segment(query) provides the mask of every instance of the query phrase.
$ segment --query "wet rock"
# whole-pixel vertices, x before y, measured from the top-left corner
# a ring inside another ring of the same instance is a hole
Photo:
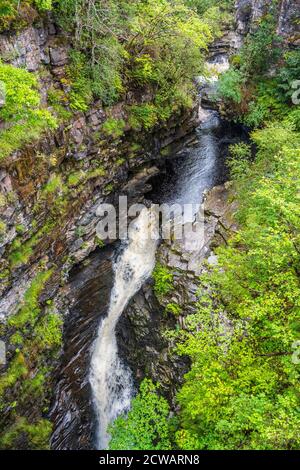
[[[156,166],[151,166],[153,167],[143,169],[138,173],[131,179],[129,181],[123,188],[124,193],[129,195],[132,197],[149,192],[151,189],[151,185],[146,185],[149,180],[160,172]]]
[[[64,349],[60,366],[56,373],[56,380],[54,384],[55,398],[51,408],[50,417],[54,426],[54,430],[51,441],[51,448],[57,450],[76,450],[93,448],[95,424],[92,399],[89,381],[89,375],[90,359],[93,343],[96,337],[101,318],[106,315],[109,304],[111,290],[113,283],[112,260],[114,251],[111,246],[103,250],[95,252],[90,258],[87,267],[83,264],[77,267],[71,272],[69,282],[65,287],[64,306],[68,311],[64,325]]]
[[[173,328],[175,323],[174,319],[164,316],[164,310],[157,300],[153,292],[152,285],[148,282],[142,288],[133,298],[124,312],[117,326],[117,339],[120,357],[130,366],[137,386],[144,377],[149,377],[156,383],[160,382],[163,392],[171,401],[175,399],[176,391],[181,382],[181,378],[187,372],[189,363],[186,358],[174,356],[170,351],[168,342],[162,336],[162,331],[166,328]]]

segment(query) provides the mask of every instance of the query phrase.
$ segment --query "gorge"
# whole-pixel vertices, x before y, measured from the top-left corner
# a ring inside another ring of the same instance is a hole
[[[59,0],[47,3],[32,0],[10,3],[0,15],[0,80],[5,90],[0,110],[0,258],[0,333],[6,356],[0,365],[0,449],[90,450],[171,449],[299,449],[297,399],[299,369],[290,358],[299,334],[299,226],[297,196],[299,152],[299,106],[293,103],[291,89],[300,72],[298,1],[171,1]],[[196,225],[199,208],[203,211],[203,234],[191,246],[191,237],[162,239],[147,236],[156,221],[150,204],[193,204],[192,221]],[[128,240],[100,239],[97,232],[101,204],[112,204],[117,210],[122,195],[127,196],[129,205],[143,203],[145,207],[130,224]]]

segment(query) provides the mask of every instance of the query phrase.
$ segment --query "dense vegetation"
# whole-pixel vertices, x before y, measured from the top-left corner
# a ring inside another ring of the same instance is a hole
[[[157,385],[148,380],[144,380],[128,414],[118,418],[111,428],[111,449],[299,449],[299,364],[292,360],[293,349],[300,338],[299,235],[300,111],[296,104],[294,82],[300,79],[300,50],[287,50],[276,32],[276,9],[273,5],[248,36],[239,54],[231,58],[231,68],[220,79],[218,95],[223,99],[223,115],[247,125],[253,142],[232,147],[230,164],[234,190],[239,207],[236,217],[240,228],[227,245],[218,249],[218,266],[200,279],[197,313],[186,317],[185,327],[168,333],[176,345],[176,353],[190,357],[192,366],[177,396],[178,413],[171,418],[170,407]],[[69,62],[65,72],[47,94],[48,104],[41,100],[40,76],[10,65],[7,56],[0,61],[0,93],[6,97],[1,109],[0,158],[5,158],[76,114],[86,112],[94,101],[99,100],[108,116],[101,129],[101,137],[113,141],[121,138],[127,129],[148,131],[158,124],[162,125],[175,113],[193,105],[193,78],[202,71],[207,47],[221,33],[222,23],[228,23],[233,1],[199,0],[31,0],[0,0],[0,32],[17,31],[47,16],[50,10],[61,30],[60,42],[70,45]],[[9,345],[9,364],[0,379],[1,448],[48,448],[51,425],[47,418],[50,396],[51,373],[61,344],[61,320],[50,299],[41,305],[40,297],[53,271],[41,263],[15,312],[0,330]],[[76,188],[105,173],[100,161],[91,171],[75,170],[63,177],[53,172],[48,182],[42,185],[32,213],[39,214],[41,207],[50,206],[46,223],[41,228],[32,223],[28,237],[23,241],[23,225],[16,227],[17,235],[8,250],[9,269],[19,268],[28,262],[36,245],[58,225],[66,212],[70,194],[76,194]],[[173,291],[173,273],[159,263],[153,273],[155,293],[159,301]],[[23,415],[24,404],[39,402],[40,413],[30,417]],[[166,311],[175,316],[183,315],[182,307],[173,302],[167,304]],[[123,116],[116,118],[110,113],[114,105],[121,102],[124,106]],[[0,220],[0,238],[5,235],[6,225]]]
[[[183,1],[154,0],[108,1],[95,0],[88,2],[81,0],[67,0],[59,3],[57,10],[57,18],[62,27],[75,37],[71,58],[69,73],[72,88],[71,95],[71,107],[85,110],[93,98],[100,98],[105,105],[111,105],[120,99],[129,89],[133,91],[138,90],[139,97],[144,92],[143,103],[136,96],[127,110],[129,122],[133,128],[152,128],[158,120],[164,121],[180,107],[191,105],[192,81],[203,65],[203,52],[207,46],[219,32],[219,11],[217,7],[211,9],[200,18],[194,11],[186,6]]]
[[[275,31],[275,12],[271,9],[247,38],[239,55],[232,58],[232,68],[221,77],[219,91],[225,103],[226,114],[250,127],[252,145],[240,144],[231,147],[231,173],[235,195],[240,207],[235,216],[239,226],[239,231],[230,238],[229,244],[218,249],[218,267],[209,267],[207,275],[200,277],[197,313],[186,317],[185,328],[169,332],[170,337],[177,342],[177,353],[191,357],[192,365],[177,396],[179,411],[176,420],[168,418],[172,448],[187,449],[299,449],[300,402],[299,391],[299,361],[295,350],[300,340],[300,213],[299,206],[300,149],[299,106],[291,100],[295,91],[291,83],[300,76],[300,50],[286,51]],[[156,292],[159,296],[168,294],[168,274],[164,266],[158,266],[154,274]],[[128,430],[125,416],[116,422],[113,435],[124,433],[120,446],[124,450],[125,434]],[[140,426],[141,418],[133,407],[129,414],[130,422]],[[131,441],[126,434],[126,445]],[[144,418],[147,407],[145,398]],[[162,433],[166,422],[162,422]]]
[[[231,57],[232,66],[229,71],[222,76],[219,85],[219,94],[224,100],[224,111],[231,117],[251,127],[257,127],[263,124],[267,119],[278,120],[283,119],[292,123],[300,130],[300,115],[299,107],[293,106],[292,97],[296,94],[292,84],[300,78],[300,54],[299,49],[287,50],[283,47],[282,38],[276,33],[276,15],[271,6],[269,13],[263,17],[253,32],[247,36],[246,40],[238,55]]]
[[[0,134],[0,160],[9,155],[15,150],[19,148],[23,145],[39,137],[42,132],[47,129],[55,129],[56,125],[56,121],[49,111],[40,107],[40,96],[38,90],[38,85],[36,77],[25,70],[4,64],[0,61],[0,81],[2,85],[5,99],[5,103],[0,109],[0,119],[5,125]]]
[[[44,131],[54,129],[61,120],[66,120],[74,113],[87,111],[90,104],[99,98],[104,106],[110,106],[120,101],[127,103],[125,111],[126,123],[110,117],[110,123],[105,123],[104,132],[111,128],[113,137],[122,135],[126,124],[135,130],[148,129],[167,120],[170,116],[183,108],[192,106],[194,89],[193,78],[202,71],[205,52],[209,43],[219,34],[222,21],[219,9],[216,5],[204,10],[200,16],[182,0],[171,1],[167,0],[121,0],[95,0],[91,1],[81,0],[33,0],[11,1],[1,0],[0,5],[0,30],[21,29],[28,24],[39,20],[41,14],[50,10],[62,30],[61,41],[71,45],[69,63],[58,84],[48,90],[48,104],[40,105],[39,73],[34,74],[0,62],[0,80],[6,94],[6,104],[1,110],[0,118],[5,122],[5,128],[0,135],[0,157],[6,157],[16,150],[40,137]],[[4,62],[10,59],[4,56]]]
[[[252,138],[258,147],[256,162],[233,161],[233,172],[240,207],[237,216],[241,229],[230,241],[229,246],[218,249],[219,261],[218,269],[201,282],[199,298],[198,314],[188,318],[188,331],[182,332],[180,352],[191,356],[193,365],[178,396],[181,407],[179,429],[175,437],[180,448],[205,449],[299,449],[299,365],[293,362],[293,345],[300,337],[300,290],[299,279],[300,229],[299,194],[300,154],[300,135],[290,127],[279,124],[274,124],[252,134]]]

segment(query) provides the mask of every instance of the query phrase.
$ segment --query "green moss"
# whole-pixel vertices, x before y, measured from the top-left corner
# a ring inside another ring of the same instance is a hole
[[[100,166],[98,167],[93,169],[85,172],[82,170],[80,170],[69,175],[68,180],[68,186],[73,187],[75,187],[82,183],[84,183],[90,180],[91,179],[100,177],[105,176],[106,172],[104,168]]]
[[[25,226],[23,224],[19,224],[14,228],[16,228],[16,232],[19,234],[23,234],[26,230]]]
[[[83,180],[85,177],[85,173],[81,170],[70,174],[67,181],[69,186],[74,187],[78,186]]]
[[[41,419],[35,423],[29,423],[26,418],[18,417],[16,421],[0,438],[0,447],[7,449],[14,449],[18,448],[18,442],[22,442],[25,447],[30,449],[35,450],[49,449],[49,440],[52,429],[51,423],[47,420]]]
[[[22,328],[27,325],[32,326],[36,320],[40,312],[39,297],[47,281],[52,276],[52,270],[42,272],[36,275],[32,282],[30,286],[25,293],[23,302],[20,308],[17,313],[8,320],[8,325],[18,328]]]
[[[68,98],[62,90],[54,88],[51,88],[48,92],[48,103],[52,108],[60,121],[66,121],[71,118],[72,114],[65,106],[67,106],[68,102]]]
[[[60,316],[55,313],[51,312],[44,316],[41,320],[35,329],[35,339],[38,343],[39,347],[44,350],[47,349],[51,349],[60,346],[62,339],[62,320]]]
[[[6,206],[7,202],[6,198],[4,194],[0,194],[0,208],[2,208]]]
[[[33,235],[30,239],[25,242],[19,237],[15,239],[11,246],[11,252],[9,256],[10,263],[12,268],[20,266],[27,263],[32,255],[33,255],[33,251],[44,235],[50,232],[53,227],[55,227],[55,223],[53,220],[49,219],[39,231]],[[61,199],[57,197],[54,207],[57,208],[59,203]]]
[[[116,160],[116,164],[117,166],[121,166],[127,161],[123,158],[119,158]]]
[[[104,194],[106,195],[111,193],[114,189],[114,184],[112,183],[110,183],[106,185],[103,191]]]
[[[23,337],[21,333],[17,332],[10,338],[10,343],[14,345],[18,345],[19,346],[23,344]]]
[[[33,280],[24,295],[23,302],[15,315],[10,318],[3,334],[11,336],[9,341],[11,345],[19,346],[10,362],[8,368],[0,380],[0,409],[5,411],[4,427],[1,422],[0,447],[5,449],[16,448],[43,449],[48,447],[51,425],[47,420],[41,419],[42,415],[47,412],[50,400],[50,390],[49,382],[50,374],[55,364],[54,360],[61,345],[62,337],[62,320],[58,314],[53,311],[52,302],[47,302],[46,312],[42,316],[42,310],[39,304],[39,297],[52,272],[52,270],[39,273]],[[33,398],[36,402],[33,422],[29,422],[22,414],[26,403]],[[15,331],[11,334],[11,330]]]
[[[7,227],[5,223],[5,221],[4,223],[1,219],[0,222],[0,241],[2,237],[3,238],[6,233]]]
[[[130,151],[133,152],[138,152],[138,151],[142,150],[142,146],[138,143],[137,142],[133,142],[130,146]]]
[[[3,280],[7,278],[8,276],[9,278],[10,272],[8,269],[6,269],[0,272],[0,280]]]
[[[62,180],[60,175],[52,175],[51,177],[44,187],[43,186],[42,192],[45,194],[50,194],[55,192],[62,187]]]
[[[124,120],[120,119],[108,118],[105,122],[102,127],[102,131],[108,136],[115,138],[119,138],[120,137],[124,134],[125,126],[126,125]]]
[[[86,177],[87,180],[100,177],[104,177],[106,174],[106,172],[104,168],[103,167],[99,167],[97,168],[96,168],[87,172]]]
[[[23,354],[19,351],[11,362],[5,374],[1,376],[0,381],[0,399],[3,395],[3,394],[8,387],[14,386],[17,381],[21,378],[26,376],[28,372],[28,368]]]
[[[96,237],[95,241],[98,247],[101,248],[105,247],[105,245],[104,241],[97,236]]]
[[[165,156],[170,156],[170,155],[172,151],[172,147],[170,146],[166,146],[168,147],[163,148],[160,152],[162,156],[167,157]]]

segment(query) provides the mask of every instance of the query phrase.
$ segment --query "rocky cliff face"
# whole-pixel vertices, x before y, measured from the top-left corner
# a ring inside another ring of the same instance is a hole
[[[285,40],[291,46],[300,46],[299,4],[299,0],[280,0],[276,2],[275,7],[277,11],[277,31]],[[266,14],[270,5],[274,3],[273,0],[236,0],[236,19],[237,25],[236,29],[238,33],[245,35],[255,28],[255,23],[265,14]]]
[[[97,209],[102,202],[116,202],[119,194],[128,195],[130,201],[142,201],[145,193],[151,189],[147,181],[158,171],[155,162],[166,154],[193,130],[197,120],[194,113],[180,113],[169,121],[166,126],[147,132],[142,130],[138,132],[126,127],[123,135],[117,136],[104,134],[101,126],[108,116],[115,119],[126,119],[125,105],[138,98],[130,93],[124,101],[106,111],[96,102],[85,112],[75,112],[64,121],[54,133],[45,134],[39,141],[27,146],[1,161],[0,176],[0,217],[5,230],[0,237],[0,261],[1,265],[0,300],[1,339],[6,343],[7,362],[0,370],[6,375],[11,373],[11,361],[17,349],[22,358],[23,346],[14,326],[7,327],[8,319],[14,317],[24,303],[24,298],[41,272],[51,273],[34,299],[39,323],[51,303],[54,310],[64,317],[63,359],[52,359],[49,350],[26,366],[26,380],[32,384],[42,368],[45,372],[47,384],[51,379],[52,387],[46,386],[47,401],[52,398],[51,388],[56,390],[57,401],[52,409],[51,416],[55,429],[52,441],[53,448],[88,448],[92,441],[89,394],[85,395],[87,387],[88,361],[90,349],[99,320],[105,310],[106,302],[96,302],[86,318],[80,316],[82,305],[91,301],[94,286],[104,281],[104,297],[108,295],[109,280],[105,281],[109,262],[103,250],[104,267],[92,262],[88,278],[93,285],[87,285],[81,275],[73,282],[82,283],[81,297],[75,298],[67,281],[72,266],[85,260],[98,246],[96,227],[99,220]],[[37,74],[41,85],[42,99],[45,103],[50,90],[68,88],[68,83],[64,79],[68,65],[68,44],[49,18],[36,26],[31,26],[20,32],[0,35],[0,54],[3,60]],[[1,429],[4,433],[20,423],[19,417],[39,419],[47,416],[44,400],[24,400],[19,404],[20,384],[18,379],[3,401]],[[36,333],[25,329],[21,332],[27,342]],[[17,444],[22,448],[27,448],[26,438]],[[58,365],[56,372],[49,372],[52,367]],[[17,338],[13,345],[11,337]],[[90,293],[88,300],[85,291]]]

